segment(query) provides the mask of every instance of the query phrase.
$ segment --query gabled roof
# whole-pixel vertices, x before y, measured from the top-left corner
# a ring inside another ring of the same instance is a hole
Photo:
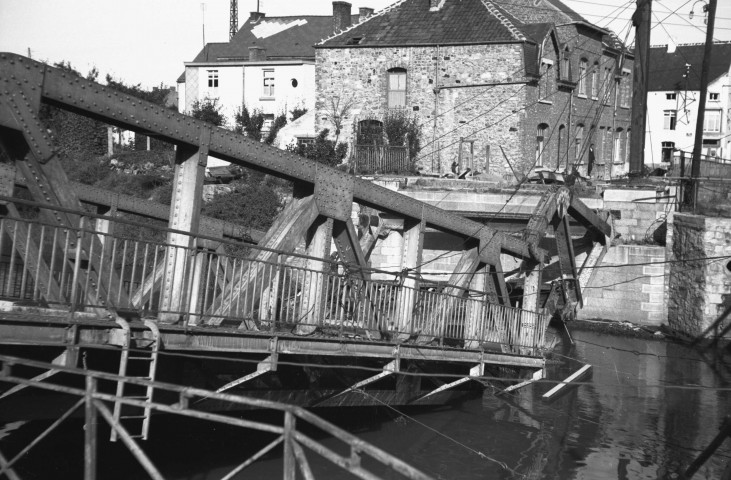
[[[392,45],[396,46],[417,45],[432,45],[506,43],[520,42],[527,39],[519,27],[520,23],[502,7],[487,0],[442,0],[437,9],[430,9],[428,0],[400,0],[376,14],[315,46],[321,48],[360,47]]]
[[[308,16],[269,17],[263,17],[253,22],[249,18],[244,22],[235,36],[229,42],[221,43],[208,43],[193,60],[194,63],[227,61],[243,61],[248,60],[249,48],[253,46],[265,48],[267,59],[314,59],[315,55],[313,45],[332,34],[333,22],[333,16]],[[351,15],[351,22],[358,22],[359,15]]]
[[[694,44],[692,45],[678,45],[673,53],[668,52],[667,46],[651,47],[649,55],[650,62],[649,67],[648,91],[666,91],[683,90],[700,91],[700,76],[702,65],[704,48],[704,44]],[[731,66],[731,42],[713,43],[709,76],[711,82],[728,73]],[[685,78],[686,70],[686,64],[690,64],[688,79]]]

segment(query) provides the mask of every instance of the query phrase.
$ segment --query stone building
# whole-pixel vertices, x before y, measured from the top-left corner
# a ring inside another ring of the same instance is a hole
[[[614,34],[590,23],[558,0],[514,0],[495,2],[488,0],[401,0],[316,45],[316,129],[333,128],[333,117],[342,123],[339,139],[348,139],[352,152],[373,138],[385,116],[397,111],[415,119],[420,126],[422,148],[415,158],[415,168],[424,173],[442,174],[455,167],[508,178],[521,177],[537,167],[564,171],[576,166],[584,173],[607,178],[627,172],[633,58]]]

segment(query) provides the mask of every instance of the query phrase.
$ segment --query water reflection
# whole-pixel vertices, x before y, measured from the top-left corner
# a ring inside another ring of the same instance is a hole
[[[540,397],[553,385],[537,384],[504,396],[487,389],[483,395],[458,405],[436,409],[408,408],[399,410],[367,408],[323,409],[317,412],[360,437],[396,455],[437,478],[448,480],[495,479],[559,480],[570,479],[631,480],[675,478],[715,436],[724,415],[730,414],[731,394],[717,389],[731,386],[731,364],[728,357],[708,362],[686,347],[667,342],[610,336],[592,332],[574,331],[575,347],[556,356],[565,362],[551,367],[550,375],[563,379],[583,363],[593,364],[593,372],[587,383],[547,405]],[[153,428],[153,438],[145,448],[167,478],[205,480],[221,477],[272,439],[268,436],[219,426],[161,418]],[[105,446],[102,478],[134,479],[144,477],[134,461],[119,444],[111,447]],[[54,457],[81,456],[81,421],[66,427],[77,439],[73,451],[65,451],[61,441],[55,442],[53,451],[43,450],[24,463],[23,472],[31,472],[36,457],[53,466]],[[235,478],[260,479],[281,478],[281,451],[274,451]],[[731,455],[731,439],[726,442],[693,479],[719,479]],[[12,453],[26,445],[31,425],[24,425],[0,438],[0,450]],[[312,453],[307,455],[317,478],[334,479],[353,478]],[[35,472],[28,478],[76,478],[54,467],[45,472]],[[335,442],[320,438],[329,448],[336,448]],[[701,388],[669,388],[675,384]],[[15,437],[26,439],[13,445]]]

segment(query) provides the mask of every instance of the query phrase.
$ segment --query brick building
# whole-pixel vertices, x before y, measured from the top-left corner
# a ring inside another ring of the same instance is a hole
[[[592,159],[592,176],[615,176],[627,171],[630,121],[632,57],[615,35],[590,23],[558,0],[502,0],[401,0],[316,45],[316,129],[332,128],[333,113],[342,117],[341,139],[347,139],[354,149],[362,140],[364,131],[372,132],[389,112],[399,111],[416,118],[421,127],[422,148],[415,160],[420,172],[443,173],[450,170],[454,162],[480,172],[511,177],[528,173],[534,167],[564,170],[577,163],[585,174]],[[350,107],[334,111],[333,104]]]

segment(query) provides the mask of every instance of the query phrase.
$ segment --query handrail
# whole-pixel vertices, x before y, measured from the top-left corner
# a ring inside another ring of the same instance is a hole
[[[80,227],[61,227],[37,220],[12,217],[0,217],[0,250],[9,238],[10,250],[19,252],[19,262],[13,254],[8,264],[0,262],[0,277],[6,298],[43,299],[49,304],[69,306],[72,310],[104,308],[109,301],[119,308],[145,310],[196,325],[220,326],[224,319],[240,322],[238,327],[254,331],[269,330],[273,333],[283,328],[322,329],[329,335],[345,336],[363,332],[369,335],[419,337],[422,344],[438,340],[440,345],[464,342],[473,348],[485,342],[532,349],[541,348],[547,320],[544,315],[512,307],[486,303],[487,293],[463,288],[456,293],[405,285],[402,273],[374,270],[394,279],[363,279],[356,269],[344,268],[341,263],[300,254],[274,250],[227,240],[213,239],[219,244],[245,248],[246,256],[196,248],[196,240],[180,246],[153,239],[133,239],[112,235],[87,227],[89,219],[101,216],[80,214]],[[164,264],[171,259],[180,259],[183,270],[180,302],[163,305],[161,292],[168,272]],[[114,291],[97,291],[93,280],[75,259],[98,258],[98,275],[108,275],[115,269],[121,281]],[[212,238],[125,220],[104,218],[112,222],[185,235],[194,240]],[[80,249],[80,238],[98,236],[100,246],[87,251]],[[322,271],[306,268],[306,260],[316,260],[329,266]],[[69,210],[12,198],[17,203],[32,207]],[[258,258],[253,252],[276,252],[276,258]],[[35,250],[29,248],[33,237],[41,239]],[[118,303],[119,296],[129,298],[129,302]]]
[[[5,355],[0,355],[0,377],[1,381],[82,397],[89,395],[95,400],[118,402],[131,406],[148,407],[155,411],[222,423],[237,427],[246,428],[277,434],[287,434],[287,426],[280,426],[258,421],[248,420],[193,409],[194,402],[189,401],[196,397],[254,408],[277,410],[289,414],[316,427],[350,446],[351,454],[365,453],[377,461],[410,479],[419,480],[429,480],[433,478],[385,451],[357,437],[301,407],[278,402],[222,393],[196,388],[137,378],[123,377],[113,374],[99,371],[87,370]],[[16,365],[47,370],[54,369],[70,375],[115,383],[121,381],[132,385],[151,386],[158,390],[177,394],[178,402],[174,404],[167,404],[153,400],[146,402],[96,391],[88,392],[82,389],[47,381],[42,382],[31,379],[13,376],[11,369]],[[375,474],[366,470],[363,465],[349,471],[360,478],[378,478]],[[302,445],[308,446],[295,426],[289,441],[301,441]],[[344,461],[340,463],[326,456],[324,457],[339,466],[349,462],[349,458],[332,453]]]

